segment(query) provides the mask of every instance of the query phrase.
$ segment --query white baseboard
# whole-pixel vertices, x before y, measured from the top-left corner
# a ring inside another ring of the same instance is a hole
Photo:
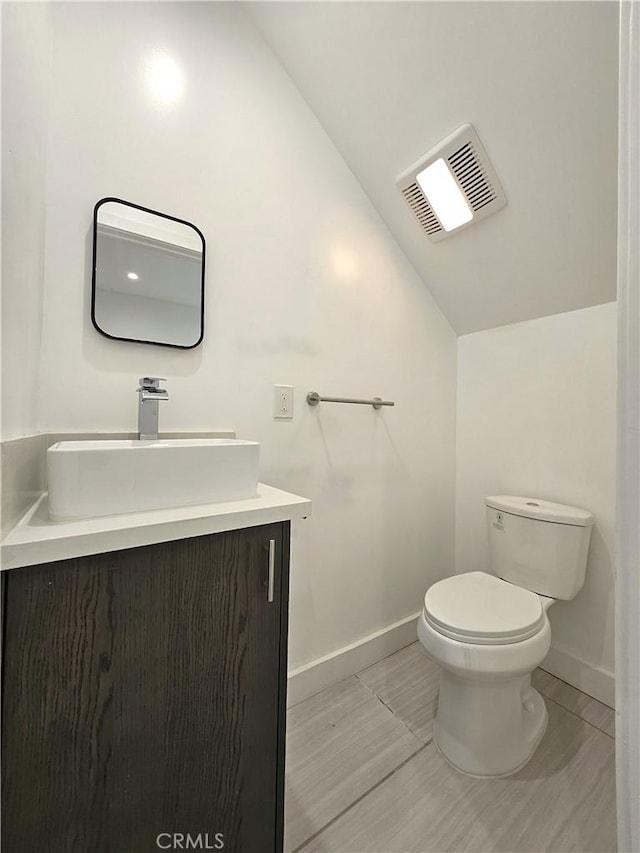
[[[362,639],[289,672],[287,706],[292,706],[331,685],[375,663],[385,657],[416,641],[417,637],[416,626],[420,613],[416,613]],[[583,661],[564,648],[554,645],[540,667],[612,708],[615,704],[615,678],[611,672]]]
[[[553,645],[547,656],[540,666],[545,670],[612,708],[615,708],[615,677],[611,672],[588,663],[577,657],[566,649]]]
[[[416,613],[360,640],[289,672],[287,704],[289,707],[333,684],[371,665],[417,640],[417,623],[420,613]]]

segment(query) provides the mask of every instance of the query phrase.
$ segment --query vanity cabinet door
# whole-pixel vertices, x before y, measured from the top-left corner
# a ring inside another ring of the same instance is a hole
[[[270,853],[282,846],[289,524],[285,522],[5,572],[5,630],[3,654],[3,849],[15,853],[145,853],[165,849],[221,849],[238,853]],[[269,541],[275,539],[273,601],[268,601]]]

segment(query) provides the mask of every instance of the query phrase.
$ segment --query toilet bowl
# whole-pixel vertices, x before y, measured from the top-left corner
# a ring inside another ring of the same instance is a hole
[[[529,760],[543,736],[547,722],[547,712],[542,698],[530,683],[530,674],[542,661],[550,648],[551,634],[547,613],[554,600],[515,587],[481,571],[449,578],[434,585],[427,593],[418,626],[418,639],[441,668],[438,709],[434,725],[434,742],[444,757],[459,770],[470,775],[485,777],[498,777],[514,773]],[[518,622],[512,594],[517,591],[533,597]],[[483,610],[478,609],[478,599],[483,599]]]
[[[438,708],[434,724],[434,742],[446,760],[461,772],[478,777],[501,777],[517,772],[531,758],[544,734],[548,717],[543,699],[531,685],[531,672],[543,661],[551,646],[551,631],[547,612],[556,599],[572,599],[583,586],[593,517],[587,510],[530,498],[496,496],[485,499],[491,571],[475,571],[446,578],[433,584],[427,591],[417,629],[420,642],[441,667]]]

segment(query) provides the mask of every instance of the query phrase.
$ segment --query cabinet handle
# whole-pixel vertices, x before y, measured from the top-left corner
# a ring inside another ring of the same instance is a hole
[[[276,539],[270,539],[269,542],[268,589],[268,601],[269,603],[273,602],[274,598],[275,565]]]

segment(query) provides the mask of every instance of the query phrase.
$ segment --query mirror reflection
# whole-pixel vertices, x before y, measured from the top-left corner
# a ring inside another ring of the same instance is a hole
[[[203,235],[193,224],[113,197],[99,201],[94,210],[94,252],[92,302],[92,321],[97,330],[110,338],[184,348],[196,347],[203,339],[204,260],[205,248]]]

